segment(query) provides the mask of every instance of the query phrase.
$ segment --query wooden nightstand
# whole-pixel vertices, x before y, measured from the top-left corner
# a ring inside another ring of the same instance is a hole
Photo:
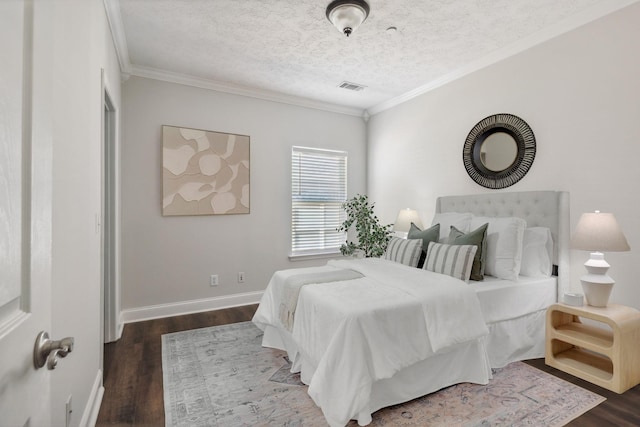
[[[610,303],[607,307],[593,307],[587,305],[578,307],[561,304],[554,304],[548,308],[546,320],[546,340],[545,363],[549,365],[617,393],[622,393],[640,383],[640,311],[633,308]],[[589,319],[600,324],[596,325],[581,322],[580,318]]]

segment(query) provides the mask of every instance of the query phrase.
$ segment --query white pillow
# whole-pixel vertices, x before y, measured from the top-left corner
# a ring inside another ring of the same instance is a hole
[[[524,231],[526,227],[526,222],[523,218],[509,217],[479,217],[473,216],[471,223],[471,228],[474,229],[488,222],[487,236],[486,240],[487,246],[485,274],[507,280],[516,281],[520,272],[522,256],[523,241]]]
[[[453,245],[430,242],[428,247],[427,256],[422,269],[443,274],[469,282],[473,262],[477,247],[476,245]]]
[[[409,239],[409,240],[396,237],[392,237],[389,242],[384,254],[383,258],[389,260],[413,267],[417,266],[420,256],[422,253],[422,246],[423,242],[422,239]]]
[[[540,227],[525,228],[524,234],[522,260],[521,264],[520,275],[532,277],[548,277],[552,275],[553,259],[553,242],[550,228]]]
[[[460,231],[467,233],[472,229],[470,225],[473,215],[470,213],[444,212],[446,213],[436,213],[433,219],[432,226],[440,223],[440,242],[442,243],[449,235],[451,226],[455,226]]]

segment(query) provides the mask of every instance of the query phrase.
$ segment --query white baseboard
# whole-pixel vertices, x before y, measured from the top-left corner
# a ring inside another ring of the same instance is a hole
[[[119,340],[122,336],[124,327],[124,323],[121,321],[119,321],[117,327],[116,340]],[[122,317],[121,315],[120,317]]]
[[[86,427],[92,427],[96,425],[102,400],[104,393],[104,388],[102,382],[102,370],[98,370],[87,404],[85,407],[79,426]]]
[[[122,317],[123,316],[119,315],[118,321],[115,327],[115,336],[109,337],[108,338],[105,334],[105,344],[118,341],[122,336],[124,327],[124,325],[122,322]]]
[[[177,302],[168,304],[155,305],[131,309],[122,310],[120,316],[120,324],[130,323],[147,320],[195,313],[259,303],[264,291],[258,291],[211,298]]]

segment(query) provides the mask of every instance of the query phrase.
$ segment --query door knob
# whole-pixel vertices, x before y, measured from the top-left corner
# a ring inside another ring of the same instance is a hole
[[[73,351],[74,343],[74,337],[67,337],[60,340],[51,340],[47,332],[43,331],[38,334],[34,348],[34,364],[37,369],[43,367],[46,363],[49,370],[55,369],[59,357],[63,358]]]

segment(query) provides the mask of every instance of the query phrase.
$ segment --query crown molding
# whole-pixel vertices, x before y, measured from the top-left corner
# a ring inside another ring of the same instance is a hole
[[[638,2],[639,0],[607,0],[560,22],[537,32],[527,37],[498,50],[456,70],[415,89],[366,109],[366,113],[371,116],[399,105],[430,91],[501,61],[563,34]]]
[[[399,105],[437,88],[494,64],[607,15],[636,3],[640,0],[605,0],[581,13],[575,15],[494,52],[415,89],[365,109],[334,104],[275,92],[222,82],[146,67],[131,65],[120,8],[120,0],[103,0],[106,13],[122,75],[122,82],[126,81],[131,75],[207,89],[227,93],[336,113],[361,117],[366,121],[369,117]]]
[[[157,80],[185,85],[227,93],[308,108],[342,114],[363,117],[365,113],[363,109],[318,101],[279,93],[275,92],[226,83],[148,67],[144,67],[131,64],[128,49],[120,7],[120,0],[103,0],[105,10],[121,71],[121,82],[127,81],[132,75]]]
[[[112,39],[114,43],[116,53],[123,77],[130,74],[131,65],[122,18],[119,0],[103,0],[108,23],[111,31]]]
[[[364,109],[345,106],[313,100],[305,98],[288,95],[276,92],[216,81],[168,71],[147,67],[132,65],[129,74],[135,76],[169,82],[227,93],[297,106],[353,116],[363,117],[364,113]]]

